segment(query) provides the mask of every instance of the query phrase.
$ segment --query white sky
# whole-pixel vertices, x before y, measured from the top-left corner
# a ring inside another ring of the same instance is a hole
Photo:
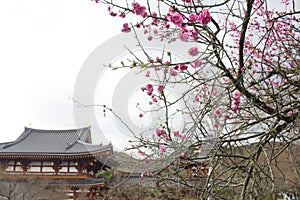
[[[120,33],[120,30],[124,21],[110,17],[107,12],[107,7],[102,4],[97,4],[89,0],[26,0],[8,1],[0,0],[0,88],[1,94],[0,103],[1,107],[0,112],[0,122],[1,126],[0,137],[0,142],[5,142],[15,140],[23,131],[25,126],[30,126],[34,128],[48,129],[75,128],[75,124],[73,120],[73,103],[68,97],[73,95],[73,90],[77,76],[84,62],[93,50],[105,41]],[[82,124],[83,127],[88,124]]]
[[[12,141],[20,135],[26,126],[32,123],[31,127],[46,129],[74,128],[72,102],[67,96],[72,96],[74,84],[79,71],[84,61],[91,52],[104,41],[120,33],[120,29],[123,22],[110,17],[106,11],[108,9],[102,4],[96,4],[89,0],[19,0],[15,1],[0,1],[0,86],[1,94],[0,103],[1,107],[0,112],[0,121],[1,125],[0,142]]]

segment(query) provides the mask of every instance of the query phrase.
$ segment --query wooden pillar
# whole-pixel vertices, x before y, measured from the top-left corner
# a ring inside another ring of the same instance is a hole
[[[74,188],[73,193],[73,200],[77,199],[76,198],[76,190]]]
[[[8,161],[4,160],[2,161],[0,161],[0,173],[5,171],[7,167]]]
[[[77,192],[76,191],[80,189],[77,187],[72,187],[71,190],[73,191],[72,195],[73,195],[72,199],[75,200],[76,200],[77,196]]]
[[[88,200],[93,200],[94,195],[93,188],[90,188],[89,197],[88,195]]]
[[[20,167],[22,168],[23,172],[23,174],[27,173],[27,169],[28,170],[30,166],[29,165],[30,161],[26,160],[22,160],[21,162],[20,160]]]
[[[82,174],[84,169],[85,169],[87,165],[85,161],[81,160],[77,162],[77,166],[76,167],[78,171],[78,174]]]
[[[53,168],[55,172],[55,174],[58,174],[60,169],[61,169],[60,163],[61,165],[62,161],[60,160],[57,160],[53,161]]]

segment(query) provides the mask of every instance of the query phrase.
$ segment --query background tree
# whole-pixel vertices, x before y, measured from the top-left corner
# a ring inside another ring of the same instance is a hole
[[[154,56],[140,45],[144,54],[141,58],[133,54],[134,59],[122,62],[119,67],[137,68],[144,73],[150,83],[141,88],[154,108],[148,111],[141,108],[140,118],[148,112],[159,111],[164,114],[159,117],[160,121],[156,127],[152,127],[153,137],[146,136],[143,131],[134,134],[136,139],[130,148],[135,149],[147,160],[161,161],[160,167],[142,173],[140,177],[151,176],[157,177],[157,188],[169,187],[170,182],[195,189],[197,198],[228,198],[238,196],[242,199],[248,198],[262,198],[264,194],[274,199],[281,185],[286,185],[286,189],[299,187],[299,130],[300,59],[299,54],[299,12],[294,1],[285,0],[278,2],[263,0],[226,0],[206,1],[192,0],[134,1],[94,0],[98,3],[108,4],[108,13],[114,17],[124,18],[128,20],[120,30],[124,33],[143,29],[148,40],[158,39],[164,42],[191,42],[193,47],[183,50],[189,54],[191,59],[179,62],[170,51],[163,50],[159,57]],[[200,170],[209,166],[209,172],[201,172],[205,179],[185,173],[190,166]],[[174,99],[168,91],[168,87],[181,84],[181,95]],[[184,120],[179,128],[176,124],[178,117]]]
[[[63,184],[59,186],[54,187],[49,185],[47,180],[39,179],[33,176],[29,176],[18,174],[20,175],[12,174],[8,174],[0,172],[0,197],[5,197],[9,200],[13,200],[44,199],[62,199],[66,198],[66,191],[68,191],[67,187]]]

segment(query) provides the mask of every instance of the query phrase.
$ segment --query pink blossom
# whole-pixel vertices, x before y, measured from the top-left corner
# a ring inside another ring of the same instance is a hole
[[[141,26],[140,22],[139,24],[138,22],[135,26],[138,28],[142,27]]]
[[[279,85],[279,81],[277,79],[276,81],[272,81],[272,85],[276,87],[280,86]]]
[[[173,166],[171,165],[170,164],[167,168],[168,170],[172,170]],[[175,155],[174,158],[176,158]]]
[[[156,103],[158,102],[157,98],[153,97],[152,100],[155,104]]]
[[[141,16],[144,18],[145,18],[149,15],[148,14],[147,12],[143,12]]]
[[[171,64],[170,61],[166,61],[165,60],[164,65],[170,65]]]
[[[183,64],[180,64],[179,67],[180,71],[182,71],[187,70],[188,66]]]
[[[140,6],[140,4],[136,2],[134,2],[132,3],[133,13],[135,13],[137,15],[141,15],[145,12],[146,8],[145,6]]]
[[[241,93],[237,90],[235,90],[232,94],[234,99],[232,103],[232,109],[234,113],[236,113],[238,109],[240,102],[240,97]]]
[[[161,85],[159,85],[157,89],[158,92],[162,92],[163,90],[163,86]]]
[[[290,0],[281,0],[281,2],[287,6],[290,4]]]
[[[240,103],[239,101],[233,101],[233,106],[238,107]]]
[[[189,37],[189,36],[188,32],[182,29],[178,32],[178,37],[181,41],[186,42],[188,41]]]
[[[142,16],[144,18],[146,18],[148,15],[147,11],[146,13],[146,8],[145,6],[141,6],[139,3],[135,2],[133,2],[132,5],[132,10],[134,14]]]
[[[203,9],[202,12],[200,12],[197,19],[199,23],[200,22],[202,25],[206,25],[211,21],[211,17],[209,11],[207,9]]]
[[[235,90],[232,94],[234,98],[235,99],[236,99],[240,98],[240,94],[241,95],[239,91],[237,90]]]
[[[190,37],[194,40],[196,41],[199,37],[198,32],[197,30],[191,30],[190,33]]]
[[[121,18],[125,18],[126,16],[126,14],[125,13],[121,13],[120,16]]]
[[[170,140],[169,136],[165,135],[163,136],[166,141],[169,141]]]
[[[180,134],[179,131],[174,131],[173,133],[174,137],[178,137],[182,139],[187,137],[186,136],[185,134]]]
[[[159,137],[166,134],[166,131],[164,130],[156,129],[156,135]]]
[[[224,118],[227,119],[231,118],[230,117],[230,116],[227,112],[225,115],[224,113]]]
[[[143,178],[146,176],[147,172],[145,172],[145,171],[141,173],[140,177]]]
[[[196,68],[201,66],[202,64],[202,60],[196,60],[192,62],[191,65],[193,68]]]
[[[196,56],[200,53],[199,52],[197,47],[192,47],[188,50],[188,54],[192,56]]]
[[[217,90],[213,90],[212,94],[215,98],[218,94]]]
[[[233,105],[232,109],[234,113],[236,113],[238,108],[234,106]]]
[[[158,57],[156,57],[156,62],[162,63],[162,58]]]
[[[141,114],[140,112],[139,117],[142,118],[143,116],[142,112]]]
[[[147,72],[146,70],[145,76],[148,77],[149,77],[150,73],[149,69]]]
[[[147,93],[149,96],[152,95],[153,89],[153,85],[151,84],[147,84],[146,87]]]
[[[150,173],[152,175],[156,174],[155,173],[155,171],[151,170]]]
[[[144,91],[142,92],[147,91],[147,95],[151,96],[153,92],[153,85],[152,84],[148,84],[144,87],[141,87],[141,90]]]
[[[174,136],[175,137],[179,137],[180,133],[179,135],[179,131],[175,131],[173,132]]]
[[[111,11],[109,14],[113,17],[117,16],[117,13]]]
[[[144,152],[140,150],[138,150],[138,154],[142,156],[145,156],[146,155],[145,152]]]
[[[170,70],[170,76],[177,76],[177,72],[172,68]]]
[[[220,116],[221,114],[221,110],[222,109],[218,108],[214,111],[214,114]]]
[[[149,160],[145,160],[140,163],[143,165],[147,165],[151,162]]]
[[[151,13],[152,17],[157,17],[157,13],[155,12],[153,12]]]
[[[181,25],[183,22],[183,17],[180,13],[176,12],[172,14],[171,13],[170,21],[176,25],[178,26],[182,26]]]
[[[271,71],[272,68],[270,66],[266,66],[265,69],[267,71]]]
[[[181,157],[185,159],[189,157],[183,152],[179,155],[181,155]]]
[[[195,22],[197,19],[197,15],[193,13],[192,12],[189,16],[189,20],[192,22]]]
[[[160,152],[160,154],[164,154],[166,152],[166,148],[165,145],[161,145],[159,146]]]
[[[128,23],[124,23],[123,26],[124,27],[120,30],[123,32],[126,32],[127,33],[131,31],[131,28],[129,28],[129,24]]]
[[[154,38],[150,35],[147,37],[148,41],[150,41]]]
[[[237,29],[237,25],[233,22],[229,22],[229,26],[232,31],[233,29],[233,31]]]

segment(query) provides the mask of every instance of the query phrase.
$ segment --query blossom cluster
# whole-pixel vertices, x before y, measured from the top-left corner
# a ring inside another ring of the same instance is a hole
[[[133,2],[132,5],[132,10],[134,14],[142,16],[144,18],[146,18],[148,15],[147,11],[146,13],[146,8],[145,6],[141,6],[139,3],[135,2]]]
[[[293,114],[292,107],[298,96],[289,94],[289,90],[293,92],[299,89],[289,89],[299,82],[298,64],[299,60],[297,41],[300,41],[300,36],[295,33],[298,26],[292,23],[294,15],[277,12],[269,10],[263,0],[255,0],[249,12],[249,17],[245,17],[248,9],[242,1],[224,2],[224,9],[231,12],[220,11],[219,6],[194,5],[196,1],[180,0],[174,5],[158,11],[154,8],[148,8],[136,2],[128,3],[127,7],[116,12],[109,8],[110,15],[124,18],[129,14],[135,15],[136,22],[124,23],[121,31],[127,33],[136,28],[142,28],[146,37],[150,41],[157,39],[170,42],[193,42],[193,47],[181,50],[194,59],[186,62],[177,62],[171,59],[165,62],[165,57],[150,58],[147,53],[147,60],[142,69],[145,73],[145,80],[152,82],[140,88],[151,100],[149,104],[157,103],[157,107],[164,109],[180,101],[184,101],[183,108],[178,108],[178,113],[184,113],[195,121],[184,121],[184,128],[175,127],[167,116],[163,116],[163,122],[158,122],[159,126],[153,127],[154,142],[143,142],[148,139],[142,138],[141,147],[151,149],[161,157],[165,157],[171,153],[173,146],[179,145],[184,146],[184,141],[192,141],[185,133],[190,137],[194,134],[187,131],[191,127],[196,127],[197,137],[209,138],[213,137],[224,136],[219,138],[232,137],[237,131],[239,126],[246,129],[245,120],[256,120],[252,115],[269,114],[268,110],[277,109],[280,120]],[[184,84],[188,86],[186,91],[180,91],[180,97],[174,101],[169,99],[165,88],[170,84]],[[173,159],[189,158],[184,152]],[[143,172],[140,177],[144,178],[150,172]],[[282,0],[283,4],[288,5],[288,0]],[[261,106],[267,106],[271,109],[262,109]],[[139,155],[145,155],[143,151],[139,151]],[[264,102],[258,106],[256,102]],[[167,123],[168,128],[161,125]],[[162,76],[158,77],[161,71]],[[119,9],[118,5],[114,9]],[[203,51],[199,47],[204,47]],[[138,116],[143,117],[143,113]],[[285,116],[281,117],[283,112]]]
[[[207,25],[211,20],[210,12],[206,9],[204,9],[198,13],[193,13],[189,14],[188,19],[191,22],[198,22],[203,25]],[[185,18],[182,14],[178,12],[173,10],[174,9],[170,9],[170,10],[167,14],[167,18],[175,25],[179,27],[184,27],[184,25],[183,23]]]
[[[146,86],[142,87],[141,88],[142,91],[147,93],[147,95],[151,97],[152,101],[148,103],[150,104],[159,102],[158,101],[158,100],[154,94],[153,95],[154,90],[154,86],[152,84],[148,83]],[[157,90],[160,94],[163,90],[163,86],[159,85],[157,88]]]
[[[232,94],[233,96],[232,109],[234,113],[236,113],[240,104],[240,95],[241,95],[239,91],[237,90],[235,90]]]
[[[172,23],[178,30],[178,38],[182,41],[188,41],[188,39],[197,40],[198,36],[198,31],[195,27],[189,28],[189,23],[198,23],[206,27],[211,21],[211,16],[209,10],[204,8],[201,10],[196,10],[193,13],[185,14],[176,10],[177,9],[170,8],[168,12],[163,16],[159,16],[155,11],[147,13],[147,8],[137,2],[132,2],[131,7],[123,10],[119,10],[118,12],[113,11],[111,7],[108,8],[110,15],[114,17],[118,16],[122,18],[126,18],[126,14],[132,13],[138,16],[141,16],[144,20],[136,23],[135,27],[138,28],[142,27],[146,30],[148,29],[147,33],[149,33],[148,40],[152,40],[154,36],[150,35],[152,27],[157,27],[161,30],[165,27],[166,31],[160,31],[167,34],[161,34],[161,40],[164,40],[166,38],[170,38],[170,32],[168,31]],[[123,24],[122,32],[128,33],[132,30],[128,26],[128,22]],[[150,18],[152,21],[152,23],[148,25],[145,24],[146,20]],[[153,33],[157,35],[158,33],[157,28],[153,28]],[[177,39],[171,38],[170,42],[173,42]],[[185,0],[184,3],[190,3],[190,0]]]
[[[156,133],[157,137],[162,137],[165,139],[163,140],[169,141],[170,140],[169,136],[168,136],[166,131],[162,129],[156,129]]]

